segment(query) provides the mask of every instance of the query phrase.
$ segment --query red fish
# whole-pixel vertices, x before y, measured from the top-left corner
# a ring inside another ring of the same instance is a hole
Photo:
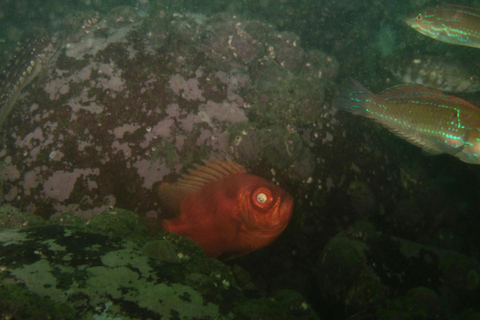
[[[189,175],[175,183],[161,183],[158,188],[158,193],[163,206],[178,213],[175,218],[162,221],[164,230],[186,236],[198,243],[209,257],[228,256],[232,257],[243,255],[268,245],[274,241],[286,227],[291,217],[293,206],[293,199],[291,195],[279,187],[259,177],[247,174],[245,169],[236,163],[217,160],[208,162],[192,171]]]

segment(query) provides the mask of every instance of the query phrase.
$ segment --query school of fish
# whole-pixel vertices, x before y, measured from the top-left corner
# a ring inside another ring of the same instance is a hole
[[[400,137],[432,154],[448,153],[466,163],[480,164],[480,109],[470,102],[435,89],[456,92],[474,92],[478,90],[478,77],[469,74],[468,70],[453,62],[449,70],[434,57],[415,59],[405,63],[406,69],[394,68],[390,70],[394,75],[408,84],[396,86],[377,94],[371,92],[355,80],[351,79],[342,85],[334,102],[336,108],[372,119]],[[480,48],[480,10],[456,5],[444,4],[436,7],[428,8],[419,13],[408,16],[404,21],[416,31],[431,38],[450,44]]]

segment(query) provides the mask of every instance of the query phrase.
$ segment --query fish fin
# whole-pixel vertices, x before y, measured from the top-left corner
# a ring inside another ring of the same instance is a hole
[[[387,123],[376,121],[393,133],[399,137],[420,148],[428,153],[433,155],[437,155],[446,152],[441,149],[434,146],[433,147],[431,143],[427,143],[425,139],[418,135],[413,132],[408,131],[406,132],[395,127],[391,126]]]
[[[396,134],[399,136],[403,138],[414,145],[420,148],[426,152],[431,155],[436,155],[441,154],[446,152],[427,143],[422,139],[416,136],[412,136]]]
[[[376,100],[394,100],[400,97],[404,97],[406,92],[420,92],[423,94],[430,94],[436,96],[440,95],[441,96],[447,96],[443,92],[436,89],[434,89],[420,85],[416,84],[401,84],[385,90],[376,95]]]
[[[444,152],[453,155],[457,153],[462,151],[465,146],[464,140],[462,139],[444,138],[443,142],[439,142],[439,144],[438,148]]]
[[[197,191],[205,185],[209,183],[223,178],[232,174],[241,173],[246,173],[245,168],[231,161],[216,160],[212,160],[204,163],[191,170],[179,180],[177,182],[173,183],[162,182],[158,187],[158,194],[162,208],[170,214],[180,212],[181,204],[185,196],[186,196]]]
[[[368,90],[364,86],[354,79],[350,78],[349,80],[340,85],[337,96],[334,99],[333,106],[338,109],[348,111],[360,115],[364,116],[368,116],[368,113],[365,107],[368,99],[373,96],[373,93]]]
[[[480,9],[466,6],[454,4],[445,4],[440,7],[454,9],[461,11],[464,11],[469,14],[476,15],[480,15]]]

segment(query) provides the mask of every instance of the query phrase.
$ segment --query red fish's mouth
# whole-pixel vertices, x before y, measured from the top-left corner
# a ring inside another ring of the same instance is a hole
[[[294,205],[294,201],[292,196],[288,195],[282,202],[279,211],[283,214],[287,215],[287,217],[286,222],[288,223],[291,217],[293,210]]]
[[[250,221],[246,222],[245,236],[259,244],[261,243],[261,247],[269,244],[281,234],[287,226],[290,220],[292,214],[294,203],[293,198],[288,194],[281,195],[273,206],[271,211],[267,213],[254,214],[250,216]]]
[[[273,213],[271,217],[271,228],[269,229],[276,230],[283,230],[288,224],[292,214],[293,208],[293,203],[294,205],[293,198],[287,194],[287,196],[283,198],[279,199],[278,205],[276,209]]]
[[[288,194],[287,195],[283,201],[282,200],[281,206],[281,210],[289,211],[291,213],[292,210],[293,212],[293,208],[294,202],[293,197]]]

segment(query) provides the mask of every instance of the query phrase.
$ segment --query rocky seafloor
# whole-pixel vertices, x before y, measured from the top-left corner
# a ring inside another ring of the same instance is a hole
[[[5,319],[38,319],[39,313],[50,319],[129,319],[217,319],[479,319],[478,219],[480,183],[478,168],[445,156],[425,156],[420,150],[365,119],[338,112],[331,105],[339,72],[358,71],[354,77],[366,77],[367,83],[384,88],[389,83],[377,69],[380,35],[388,31],[376,26],[387,20],[400,38],[422,42],[399,28],[393,17],[394,7],[377,1],[361,6],[345,1],[325,1],[312,7],[286,2],[261,1],[245,9],[247,2],[230,6],[221,1],[198,14],[177,4],[151,6],[147,15],[134,5],[112,8],[111,2],[91,2],[89,11],[66,11],[61,5],[47,17],[67,16],[48,25],[37,9],[21,13],[47,28],[47,34],[62,40],[62,46],[19,97],[3,129],[0,152],[3,202],[0,265],[0,315]],[[149,239],[137,217],[164,217],[155,194],[155,185],[162,180],[172,181],[195,163],[213,157],[234,159],[253,173],[276,182],[295,196],[295,209],[288,229],[273,245],[244,257],[224,262],[204,258],[200,249],[185,239],[165,234]],[[359,21],[358,28],[332,24],[338,19]],[[427,4],[411,1],[401,12]],[[9,38],[19,40],[18,29],[10,28]],[[428,41],[424,47],[437,48]]]
[[[201,248],[192,241],[170,233],[164,233],[149,239],[137,215],[129,211],[113,208],[89,220],[85,220],[67,215],[49,222],[21,212],[12,207],[5,206],[0,209],[0,319],[261,319],[314,319],[315,315],[311,308],[300,294],[291,290],[281,290],[269,296],[261,296],[248,277],[248,273],[237,265],[231,268],[215,259],[206,258]]]

